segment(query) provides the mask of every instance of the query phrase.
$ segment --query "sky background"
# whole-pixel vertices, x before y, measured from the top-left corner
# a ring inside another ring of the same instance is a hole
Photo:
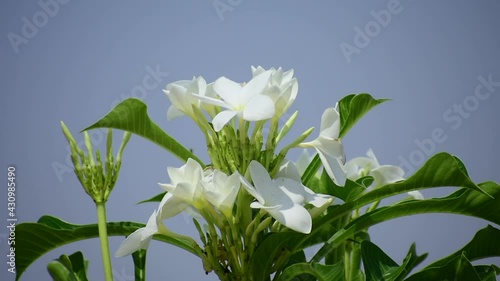
[[[319,127],[321,113],[347,94],[367,92],[378,98],[393,99],[376,108],[351,130],[344,140],[347,159],[363,155],[371,147],[382,164],[403,165],[409,177],[432,153],[447,151],[460,157],[465,162],[473,181],[500,180],[499,165],[500,45],[500,1],[352,1],[335,4],[331,1],[153,1],[145,3],[136,1],[97,1],[43,0],[38,1],[2,1],[0,12],[0,87],[1,91],[0,114],[0,180],[3,186],[0,215],[6,220],[6,175],[9,164],[17,167],[17,217],[20,222],[35,221],[44,214],[52,214],[72,223],[85,224],[97,221],[94,206],[70,171],[68,146],[61,132],[60,121],[64,121],[79,140],[84,137],[76,133],[104,116],[112,107],[128,97],[139,97],[148,105],[151,118],[165,130],[204,159],[208,160],[202,135],[188,118],[166,121],[166,112],[171,103],[161,91],[168,83],[201,75],[210,82],[223,75],[240,82],[251,79],[250,65],[294,69],[299,83],[299,95],[291,110],[299,110],[299,118],[291,133],[298,134],[311,126]],[[416,242],[418,253],[430,252],[424,265],[454,252],[472,238],[475,232],[488,223],[479,219],[440,214],[400,218],[371,228],[371,239],[400,264],[412,242]],[[156,182],[169,182],[165,167],[183,164],[161,148],[134,135],[125,151],[120,178],[107,205],[109,221],[131,220],[145,223],[157,204],[135,204],[162,191]],[[196,257],[173,246],[153,241],[148,254],[147,267],[148,280],[217,280],[214,274],[205,275],[200,262]],[[62,247],[45,255],[30,267],[21,280],[51,280],[45,268],[47,263],[60,255],[82,250],[90,261],[89,276],[91,280],[103,280],[98,239],[93,239]],[[113,259],[116,281],[133,281],[133,269],[131,257]],[[14,280],[14,275],[6,271],[6,227],[0,227],[0,280]],[[169,227],[184,234],[197,236],[188,216],[179,216],[165,221]],[[426,197],[445,196],[452,188],[423,192]],[[103,133],[93,132],[95,146],[104,148]],[[123,238],[114,236],[110,241],[111,252],[116,251]],[[430,141],[436,129],[444,134],[444,141]],[[488,263],[500,264],[500,259],[488,259]],[[418,143],[434,143],[421,149]],[[121,132],[115,131],[116,140],[121,137]],[[301,153],[296,149],[291,156]]]

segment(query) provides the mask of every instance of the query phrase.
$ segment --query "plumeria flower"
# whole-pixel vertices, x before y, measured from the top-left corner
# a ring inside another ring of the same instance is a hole
[[[283,72],[281,67],[276,70],[275,68],[268,69],[272,72],[267,89],[263,93],[268,96],[272,99],[275,104],[275,116],[279,117],[289,108],[296,98],[298,91],[298,84],[296,78],[293,78],[294,69]],[[265,72],[266,70],[260,66],[256,68],[252,66],[253,78]]]
[[[145,227],[138,229],[131,234],[124,240],[115,254],[116,257],[121,257],[132,254],[134,252],[140,249],[147,249],[154,235],[160,233],[168,233],[168,232],[162,222],[159,218],[157,210],[155,210],[149,219]]]
[[[398,166],[388,165],[380,165],[372,150],[370,148],[367,152],[367,157],[358,157],[351,160],[347,162],[345,166],[348,178],[352,180],[356,180],[361,177],[369,175],[375,179],[373,184],[375,188],[399,181],[404,180],[404,172],[402,168]],[[423,195],[418,191],[412,191],[407,193],[415,199],[424,199]]]
[[[240,179],[240,174],[236,172],[229,176],[222,172],[218,170],[214,170],[209,178],[207,178],[208,180],[201,182],[205,190],[205,197],[212,205],[218,209],[228,218],[232,216],[232,210],[241,184]]]
[[[327,108],[324,112],[321,119],[321,124],[319,137],[310,142],[301,143],[299,147],[310,147],[315,148],[320,158],[327,173],[337,185],[344,186],[346,179],[346,172],[344,167],[345,157],[342,143],[339,137],[340,129],[340,117],[336,108]]]
[[[204,189],[201,181],[204,179],[204,174],[203,169],[199,163],[193,159],[189,158],[185,164],[179,168],[168,167],[167,172],[172,182],[168,184],[158,183],[162,188],[168,192],[163,199],[160,205],[163,209],[170,210],[164,212],[171,212],[175,215],[192,206],[198,209],[203,207],[203,197]],[[166,214],[162,216],[165,217],[173,216],[171,214]]]
[[[193,96],[193,93],[204,97],[207,93],[207,86],[206,82],[203,77],[199,77],[195,77],[191,80],[182,80],[171,83],[166,86],[166,89],[163,90],[172,103],[167,112],[167,119],[170,120],[186,114],[187,115],[194,119],[196,118],[193,112],[192,106],[200,107],[201,103],[199,99]]]
[[[311,204],[315,207],[320,208],[326,204],[330,205],[333,200],[333,197],[329,195],[321,194],[314,193],[311,189],[301,184],[301,189],[291,190],[297,194],[301,194],[304,198],[304,202]],[[280,167],[276,175],[276,178],[289,178],[299,183],[301,183],[301,174],[298,168],[295,163],[291,161],[285,160]],[[293,188],[297,186],[295,185],[290,187]]]
[[[238,116],[238,118],[248,121],[257,121],[269,119],[275,114],[275,107],[272,99],[267,96],[262,94],[264,90],[267,86],[271,75],[271,71],[266,71],[256,76],[245,85],[240,84],[224,77],[218,79],[213,83],[213,88],[221,99],[200,95],[193,95],[207,103],[219,106],[226,109],[217,114],[212,121],[215,131],[220,131],[233,117]]]
[[[323,203],[322,198],[319,198],[310,193],[300,182],[290,178],[280,177],[273,180],[270,176],[265,168],[258,161],[252,161],[249,166],[251,177],[255,186],[253,186],[244,177],[240,177],[244,187],[257,201],[251,203],[250,207],[253,208],[263,209],[279,222],[292,230],[306,234],[310,233],[312,226],[312,220],[310,214],[303,206],[304,202],[319,206]]]

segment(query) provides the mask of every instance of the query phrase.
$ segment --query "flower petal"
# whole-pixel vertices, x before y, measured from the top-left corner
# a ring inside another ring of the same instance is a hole
[[[337,139],[339,137],[340,129],[340,118],[339,113],[334,109],[336,108],[329,108],[324,111],[321,120],[320,136],[333,139]]]
[[[420,192],[416,190],[414,191],[412,191],[408,192],[408,196],[409,194],[414,199],[419,200],[423,200],[424,198],[423,194]]]
[[[249,81],[241,90],[240,97],[239,95],[239,100],[240,104],[245,104],[251,100],[254,96],[261,95],[264,90],[267,86],[272,73],[272,72],[273,71],[269,70],[259,74]]]
[[[375,182],[375,186],[379,187],[388,184],[396,182],[404,179],[404,170],[400,167],[398,166],[384,165],[372,170],[370,174],[374,177]]]
[[[261,203],[264,204],[265,202],[264,198],[263,198],[251,184],[247,179],[240,175],[240,180],[243,185],[243,186],[247,191],[249,193],[256,199]]]
[[[181,199],[174,196],[170,193],[167,193],[163,198],[159,205],[158,213],[158,217],[161,221],[162,220],[172,217],[186,210],[189,206],[185,201]]]
[[[269,174],[262,164],[257,161],[252,160],[249,166],[250,172],[251,177],[257,192],[263,199],[263,201],[268,201],[274,196],[272,188],[273,183]]]
[[[154,234],[158,233],[157,220],[157,211],[155,210],[148,220],[148,222],[146,226],[142,228],[138,229],[131,234],[124,240],[115,254],[116,257],[121,257],[132,254],[134,252],[140,249],[147,249],[152,238]]]
[[[214,82],[213,87],[219,96],[228,104],[234,107],[240,104],[240,93],[242,90],[242,86],[238,83],[231,80],[225,77],[220,77]]]
[[[215,131],[218,132],[236,115],[236,111],[226,110],[221,112],[220,112],[213,118],[212,123]]]
[[[342,159],[336,158],[334,158],[320,150],[321,149],[316,149],[325,169],[327,173],[334,182],[336,184],[339,186],[344,186],[346,181],[346,174],[342,161]]]
[[[298,232],[304,233],[306,234],[310,233],[312,226],[312,220],[310,215],[308,211],[303,207],[297,204],[294,204],[289,206],[273,209],[267,209],[268,213],[279,222],[289,228]]]
[[[242,118],[247,121],[258,121],[268,119],[272,117],[275,113],[275,106],[271,98],[267,96],[263,95],[256,95],[247,102],[242,113]]]

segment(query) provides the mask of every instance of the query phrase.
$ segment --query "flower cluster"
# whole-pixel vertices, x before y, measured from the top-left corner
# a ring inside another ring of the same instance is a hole
[[[116,253],[117,256],[128,255],[139,249],[146,249],[154,234],[179,236],[168,229],[162,221],[185,211],[195,214],[194,221],[203,243],[204,267],[207,272],[213,270],[219,275],[229,272],[236,275],[244,276],[246,268],[244,263],[251,257],[260,235],[271,232],[292,231],[308,234],[312,230],[314,217],[321,215],[334,200],[332,196],[316,192],[303,184],[301,177],[305,168],[298,169],[295,163],[286,159],[288,151],[294,147],[313,148],[317,153],[326,173],[336,185],[342,187],[348,178],[355,179],[368,173],[374,177],[377,185],[401,179],[394,169],[379,165],[374,156],[371,160],[357,158],[345,165],[344,149],[340,138],[341,120],[337,105],[326,109],[322,115],[319,136],[314,140],[306,141],[313,128],[307,130],[278,151],[277,147],[297,119],[297,111],[280,127],[280,119],[297,98],[298,84],[292,70],[284,71],[280,68],[267,70],[260,67],[252,67],[252,79],[245,83],[238,83],[223,76],[208,84],[202,76],[169,84],[164,91],[172,104],[166,113],[169,120],[186,114],[197,124],[206,137],[208,153],[212,162],[209,166],[189,158],[181,168],[168,167],[167,171],[171,182],[159,184],[166,192],[158,207],[151,216],[146,226],[129,235]],[[204,228],[199,225],[198,218],[204,218]],[[265,124],[268,131],[264,134]]]

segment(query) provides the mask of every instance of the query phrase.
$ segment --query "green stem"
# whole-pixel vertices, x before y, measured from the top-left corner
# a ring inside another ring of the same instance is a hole
[[[106,281],[113,281],[112,265],[111,261],[111,257],[109,249],[108,237],[107,230],[107,222],[106,215],[105,202],[96,202],[96,205],[98,217],[98,228],[100,240],[102,256],[105,278]]]
[[[356,280],[356,276],[357,276],[360,270],[361,260],[361,256],[360,245],[357,245],[353,244],[350,260],[351,261],[350,272],[350,279],[347,280]]]

